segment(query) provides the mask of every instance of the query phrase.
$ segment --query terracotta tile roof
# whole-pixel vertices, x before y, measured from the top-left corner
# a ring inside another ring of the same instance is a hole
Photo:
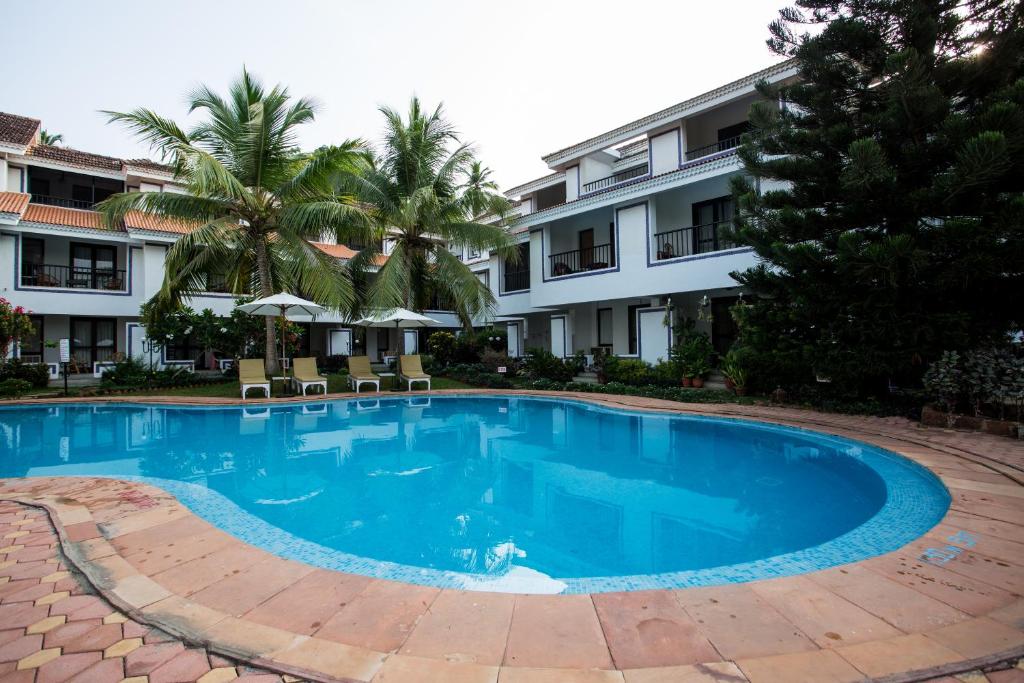
[[[29,199],[29,195],[25,193],[11,192],[0,192],[0,213],[5,213],[22,214],[27,206]]]
[[[139,159],[127,159],[123,161],[125,166],[141,169],[147,171],[159,173],[165,175],[174,175],[174,171],[171,165],[159,163],[148,159],[137,158]]]
[[[137,211],[129,211],[125,218],[125,228],[179,234],[185,234],[195,229],[197,225],[178,220],[159,217]]]
[[[336,258],[345,259],[351,259],[358,253],[345,245],[337,244],[331,244],[315,242],[311,242],[312,245],[325,253]]]
[[[41,120],[0,112],[0,142],[20,147],[28,146],[34,138],[41,125]]]
[[[99,212],[29,203],[22,216],[22,221],[72,227],[95,229],[109,229],[104,226]],[[116,228],[112,230],[120,230]]]
[[[27,156],[39,158],[79,167],[97,169],[119,173],[122,169],[122,161],[116,158],[85,152],[69,148],[49,145],[35,145],[27,152]]]
[[[325,253],[336,258],[348,260],[352,259],[358,252],[345,245],[312,242],[311,244]],[[374,265],[380,266],[387,262],[389,256],[385,254],[378,254],[374,260]]]

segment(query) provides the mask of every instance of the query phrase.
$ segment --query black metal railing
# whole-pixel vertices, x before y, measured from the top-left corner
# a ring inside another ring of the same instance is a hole
[[[685,161],[691,161],[709,155],[734,149],[740,145],[741,136],[735,136],[711,144],[689,150],[685,153]]]
[[[524,270],[506,270],[504,273],[504,292],[511,292],[530,289],[530,272],[528,268]]]
[[[42,264],[24,264],[22,269],[21,282],[22,286],[76,289],[93,289],[115,291],[126,291],[126,271],[117,269],[101,269]]]
[[[727,230],[731,228],[732,221],[724,220],[701,225],[654,234],[657,261],[686,256],[723,250],[733,248],[737,245],[726,237]]]
[[[96,206],[94,202],[42,195],[35,194],[31,194],[30,200],[32,203],[56,206],[66,208],[91,210]]]
[[[584,194],[594,192],[628,180],[643,176],[648,173],[648,166],[644,165],[627,169],[606,177],[590,182],[583,184],[582,191]]]
[[[556,277],[580,272],[597,270],[614,267],[614,256],[611,244],[601,244],[593,247],[551,254],[549,258],[551,276]]]

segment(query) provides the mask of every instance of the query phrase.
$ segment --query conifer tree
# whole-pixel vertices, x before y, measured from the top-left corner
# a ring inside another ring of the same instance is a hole
[[[795,386],[821,376],[858,393],[878,392],[890,383],[909,385],[918,381],[926,365],[947,349],[966,349],[1017,331],[1024,322],[1024,36],[1021,0],[799,0],[770,26],[769,49],[793,59],[799,73],[794,81],[758,87],[768,100],[751,108],[752,127],[739,152],[749,175],[733,183],[741,208],[736,230],[738,240],[753,247],[762,264],[733,276],[753,293],[743,314],[743,339],[758,360],[752,374],[762,387]]]

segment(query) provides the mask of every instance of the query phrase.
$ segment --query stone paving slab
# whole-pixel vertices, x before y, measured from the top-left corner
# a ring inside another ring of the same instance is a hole
[[[24,657],[0,661],[0,683],[11,673],[36,683],[48,678],[114,675],[118,659],[124,676],[149,676],[132,683],[179,679],[203,670],[204,681],[273,679],[280,674],[247,666],[265,667],[317,680],[374,681],[594,681],[643,682],[912,680],[1013,681],[1019,670],[1008,668],[1024,650],[1024,444],[996,437],[922,428],[902,419],[833,415],[766,406],[690,405],[636,397],[572,394],[572,398],[613,406],[737,417],[807,428],[873,443],[929,466],[949,487],[954,504],[940,526],[896,552],[853,564],[794,577],[684,590],[549,596],[462,592],[392,582],[308,567],[256,549],[196,518],[172,496],[155,487],[123,481],[75,477],[0,480],[0,498],[45,506],[60,532],[59,544],[44,512],[12,502],[0,504],[0,654],[26,652],[35,675],[26,678],[17,667]],[[925,554],[968,531],[971,544],[940,563]],[[94,597],[70,572],[76,565],[112,604]],[[151,402],[217,404],[231,401],[146,399]],[[437,393],[566,394],[462,391]],[[235,658],[220,662],[212,651]]]
[[[0,683],[116,683],[135,676],[131,683],[218,683],[236,680],[239,675],[239,664],[210,653],[205,649],[184,645],[149,625],[131,619],[93,591],[93,587],[64,559],[58,536],[44,510],[11,502],[0,502],[0,539],[21,529],[32,528],[38,542],[33,546],[45,552],[40,560],[40,552],[8,547],[1,555],[3,567],[0,571]],[[40,561],[48,570],[47,575],[64,574],[60,581],[47,580],[47,576],[12,580],[21,564],[36,566]],[[282,683],[282,675],[262,668],[258,673],[265,683]],[[79,532],[65,537],[80,542],[95,536]],[[164,641],[146,645],[146,639]],[[94,522],[81,522],[95,528]]]

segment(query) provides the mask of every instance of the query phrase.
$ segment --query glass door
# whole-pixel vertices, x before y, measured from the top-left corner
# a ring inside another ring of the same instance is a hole
[[[734,215],[733,201],[731,195],[693,204],[693,225],[694,253],[705,253],[730,248],[732,244],[719,239],[719,232],[727,227],[733,219]]]
[[[73,359],[79,367],[79,372],[92,372],[93,363],[112,360],[116,352],[116,320],[103,318],[71,318],[71,351]]]
[[[116,273],[115,268],[116,252],[115,247],[84,244],[71,244],[71,271],[69,279],[69,286],[73,287],[97,289],[106,288],[115,277]]]

